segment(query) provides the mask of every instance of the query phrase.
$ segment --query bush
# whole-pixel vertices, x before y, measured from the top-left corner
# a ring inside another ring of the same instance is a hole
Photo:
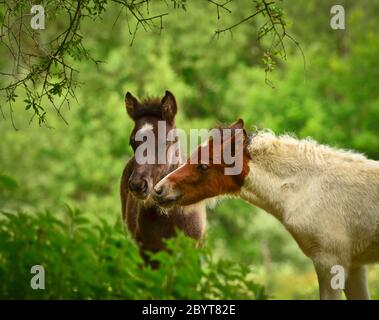
[[[124,233],[120,222],[112,225],[104,220],[97,223],[91,222],[82,212],[68,208],[66,213],[61,219],[49,212],[31,214],[2,212],[0,231],[0,298],[5,299],[208,299],[266,299],[264,288],[251,280],[249,270],[228,261],[214,261],[207,248],[196,249],[194,241],[179,233],[177,237],[167,241],[168,252],[157,253],[151,257],[160,263],[159,269],[153,270],[149,267],[142,267],[142,261],[134,241]],[[30,285],[30,280],[34,276],[30,271],[33,265],[43,265],[45,272],[45,290],[33,290]]]

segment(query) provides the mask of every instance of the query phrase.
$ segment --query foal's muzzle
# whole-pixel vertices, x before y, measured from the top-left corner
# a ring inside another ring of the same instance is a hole
[[[178,198],[178,194],[171,194],[170,190],[166,186],[159,183],[154,187],[152,194],[153,198],[159,205],[168,207],[173,205]]]
[[[129,180],[128,186],[129,184],[129,190],[135,195],[139,198],[146,198],[148,193],[148,183],[145,179],[142,179],[138,180]]]

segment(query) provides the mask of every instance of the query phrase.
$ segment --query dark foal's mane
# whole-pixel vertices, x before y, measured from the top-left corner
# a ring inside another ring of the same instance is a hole
[[[134,111],[134,115],[135,119],[138,119],[143,117],[150,116],[160,118],[162,119],[162,110],[161,101],[157,98],[146,98],[141,102],[141,106],[140,107],[135,109]]]

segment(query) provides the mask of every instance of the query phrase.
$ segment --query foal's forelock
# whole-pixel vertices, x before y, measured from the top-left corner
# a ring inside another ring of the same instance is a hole
[[[135,140],[137,133],[139,134],[139,137],[144,136],[144,135],[153,137],[154,145],[151,147],[154,147],[154,161],[148,165],[152,170],[155,170],[152,167],[156,166],[156,170],[162,170],[162,166],[164,172],[169,173],[178,166],[178,164],[174,165],[175,163],[175,152],[179,152],[179,157],[181,156],[180,149],[172,148],[172,145],[178,141],[171,141],[171,135],[168,134],[176,128],[174,122],[165,121],[158,117],[154,118],[149,116],[138,119],[135,120],[135,127],[131,136],[131,140]],[[166,130],[162,130],[163,127]]]

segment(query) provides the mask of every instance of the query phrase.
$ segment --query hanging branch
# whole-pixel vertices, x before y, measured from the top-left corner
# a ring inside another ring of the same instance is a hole
[[[36,117],[40,125],[46,125],[46,102],[48,101],[59,116],[67,124],[61,112],[61,108],[65,105],[69,107],[71,98],[76,99],[75,92],[79,83],[77,77],[79,72],[69,58],[76,60],[86,59],[92,61],[97,65],[100,61],[95,60],[84,46],[80,32],[80,26],[86,18],[96,18],[105,12],[106,0],[84,0],[70,1],[64,0],[54,1],[50,0],[45,2],[45,8],[50,8],[51,12],[64,13],[68,18],[68,25],[66,29],[47,44],[43,44],[39,38],[39,32],[31,29],[28,24],[30,20],[30,5],[29,1],[17,1],[9,0],[0,2],[5,9],[1,20],[0,39],[0,45],[4,47],[9,55],[13,65],[10,70],[0,72],[2,78],[0,84],[0,114],[2,118],[6,119],[3,106],[8,105],[11,122],[16,130],[13,115],[13,106],[19,94],[18,90],[24,91],[25,109],[33,112],[30,122]],[[133,43],[140,25],[147,31],[155,29],[155,21],[160,21],[159,26],[163,28],[162,18],[169,13],[152,16],[145,16],[142,11],[144,9],[148,10],[149,0],[134,1],[120,0],[111,0],[126,10],[136,21],[135,29],[130,31],[133,35],[131,44]],[[28,44],[28,49],[25,49],[24,42]]]
[[[136,40],[140,27],[147,32],[163,30],[163,18],[168,15],[170,6],[168,0],[155,0],[165,4],[167,11],[154,15],[150,14],[150,0],[44,0],[44,6],[46,14],[53,14],[67,17],[68,23],[66,28],[62,32],[46,43],[41,42],[40,31],[31,29],[29,25],[31,16],[30,11],[31,5],[29,0],[6,0],[0,2],[0,44],[11,62],[6,70],[0,70],[0,117],[7,119],[3,107],[8,106],[11,123],[16,127],[13,117],[13,106],[20,93],[24,96],[25,109],[32,112],[31,121],[36,117],[40,125],[46,125],[46,106],[51,105],[60,118],[67,124],[61,112],[63,106],[70,107],[70,100],[76,99],[75,92],[79,84],[78,77],[79,70],[75,68],[75,60],[90,60],[97,65],[101,62],[93,58],[90,53],[83,45],[79,27],[86,19],[98,19],[104,14],[108,2],[116,5],[121,9],[115,24],[122,11],[126,11],[127,23],[131,37],[130,46]],[[286,59],[286,48],[283,39],[288,38],[301,50],[300,46],[292,36],[288,34],[283,13],[276,1],[255,0],[255,11],[240,21],[229,27],[215,31],[216,37],[225,32],[231,32],[239,26],[258,16],[264,16],[267,21],[258,29],[258,39],[271,36],[272,42],[271,47],[264,56],[266,75],[274,69],[274,56],[279,54],[282,58]],[[217,20],[221,20],[221,13],[232,14],[231,3],[237,4],[237,0],[205,0],[206,4],[215,7]],[[175,9],[186,10],[188,0],[171,0],[171,6]]]
[[[278,56],[283,60],[287,60],[287,50],[284,41],[287,39],[294,43],[297,48],[300,52],[302,56],[304,64],[304,72],[306,69],[306,62],[304,53],[301,47],[294,37],[289,34],[287,30],[287,26],[282,8],[278,5],[278,1],[255,0],[255,11],[246,17],[231,26],[221,29],[215,30],[215,37],[219,37],[221,33],[231,32],[242,24],[258,16],[261,16],[265,18],[263,25],[259,26],[257,40],[259,41],[265,37],[271,37],[271,47],[264,53],[263,60],[265,67],[265,72],[266,76],[265,79],[266,83],[273,87],[273,85],[268,76],[274,69],[276,63],[274,58]]]

